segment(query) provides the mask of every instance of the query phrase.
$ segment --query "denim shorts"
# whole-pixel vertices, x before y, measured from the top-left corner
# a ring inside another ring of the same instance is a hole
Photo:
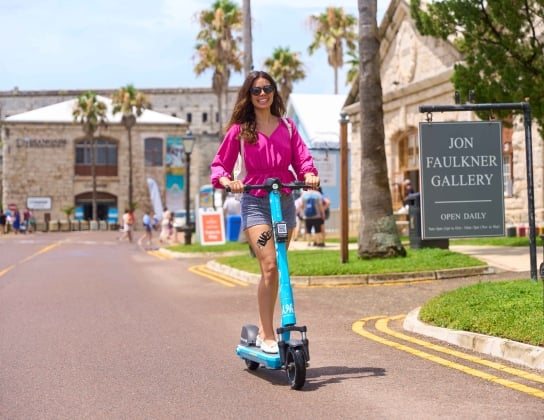
[[[267,225],[272,226],[272,220],[268,196],[260,197],[255,196],[248,193],[243,193],[241,199],[241,219],[242,217],[241,229],[243,230],[256,225]],[[282,193],[281,196],[281,203],[283,219],[286,222],[288,229],[294,229],[296,225],[296,216],[294,200],[292,194],[287,195]]]

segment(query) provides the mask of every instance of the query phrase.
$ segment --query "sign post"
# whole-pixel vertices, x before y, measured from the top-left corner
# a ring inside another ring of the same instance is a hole
[[[420,123],[421,210],[422,239],[466,237],[505,236],[505,227],[501,127],[501,122],[475,121],[477,122],[444,122]]]

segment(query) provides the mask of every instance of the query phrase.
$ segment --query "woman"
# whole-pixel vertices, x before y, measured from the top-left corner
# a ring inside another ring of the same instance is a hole
[[[298,179],[315,188],[320,184],[312,158],[293,121],[281,118],[285,112],[285,106],[278,92],[276,83],[270,75],[261,71],[254,71],[249,73],[239,91],[232,115],[228,124],[226,134],[211,165],[211,181],[215,188],[228,187],[234,193],[243,193],[244,184],[263,184],[268,177],[279,178],[282,183],[288,183],[296,180],[291,167]],[[259,335],[256,342],[263,352],[277,353],[278,349],[273,323],[274,312],[278,291],[278,270],[272,232],[272,225],[267,192],[259,189],[242,194],[241,203],[242,229],[259,262],[261,273],[261,277],[258,288],[259,322]],[[281,201],[283,216],[289,230],[289,241],[296,224],[296,218],[293,197],[289,189],[283,189],[281,196]],[[244,180],[235,180],[231,175],[238,156],[242,151],[246,174]]]

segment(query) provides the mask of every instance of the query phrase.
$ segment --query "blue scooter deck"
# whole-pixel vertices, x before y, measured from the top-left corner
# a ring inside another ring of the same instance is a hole
[[[282,367],[280,358],[279,353],[272,354],[263,352],[259,347],[251,346],[238,345],[236,351],[237,355],[244,360],[246,359],[260,364],[264,366],[269,369],[279,369]]]

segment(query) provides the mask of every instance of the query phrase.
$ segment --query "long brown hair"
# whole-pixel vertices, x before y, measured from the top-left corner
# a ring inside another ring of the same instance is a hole
[[[285,106],[283,101],[278,92],[277,85],[274,79],[267,73],[263,71],[251,71],[246,78],[239,90],[238,95],[230,120],[227,125],[226,130],[235,124],[240,124],[241,128],[240,134],[240,138],[246,141],[250,144],[255,144],[257,141],[256,119],[253,105],[251,99],[251,89],[255,80],[259,78],[263,78],[269,81],[274,88],[273,99],[271,107],[271,114],[279,118],[285,114]]]

